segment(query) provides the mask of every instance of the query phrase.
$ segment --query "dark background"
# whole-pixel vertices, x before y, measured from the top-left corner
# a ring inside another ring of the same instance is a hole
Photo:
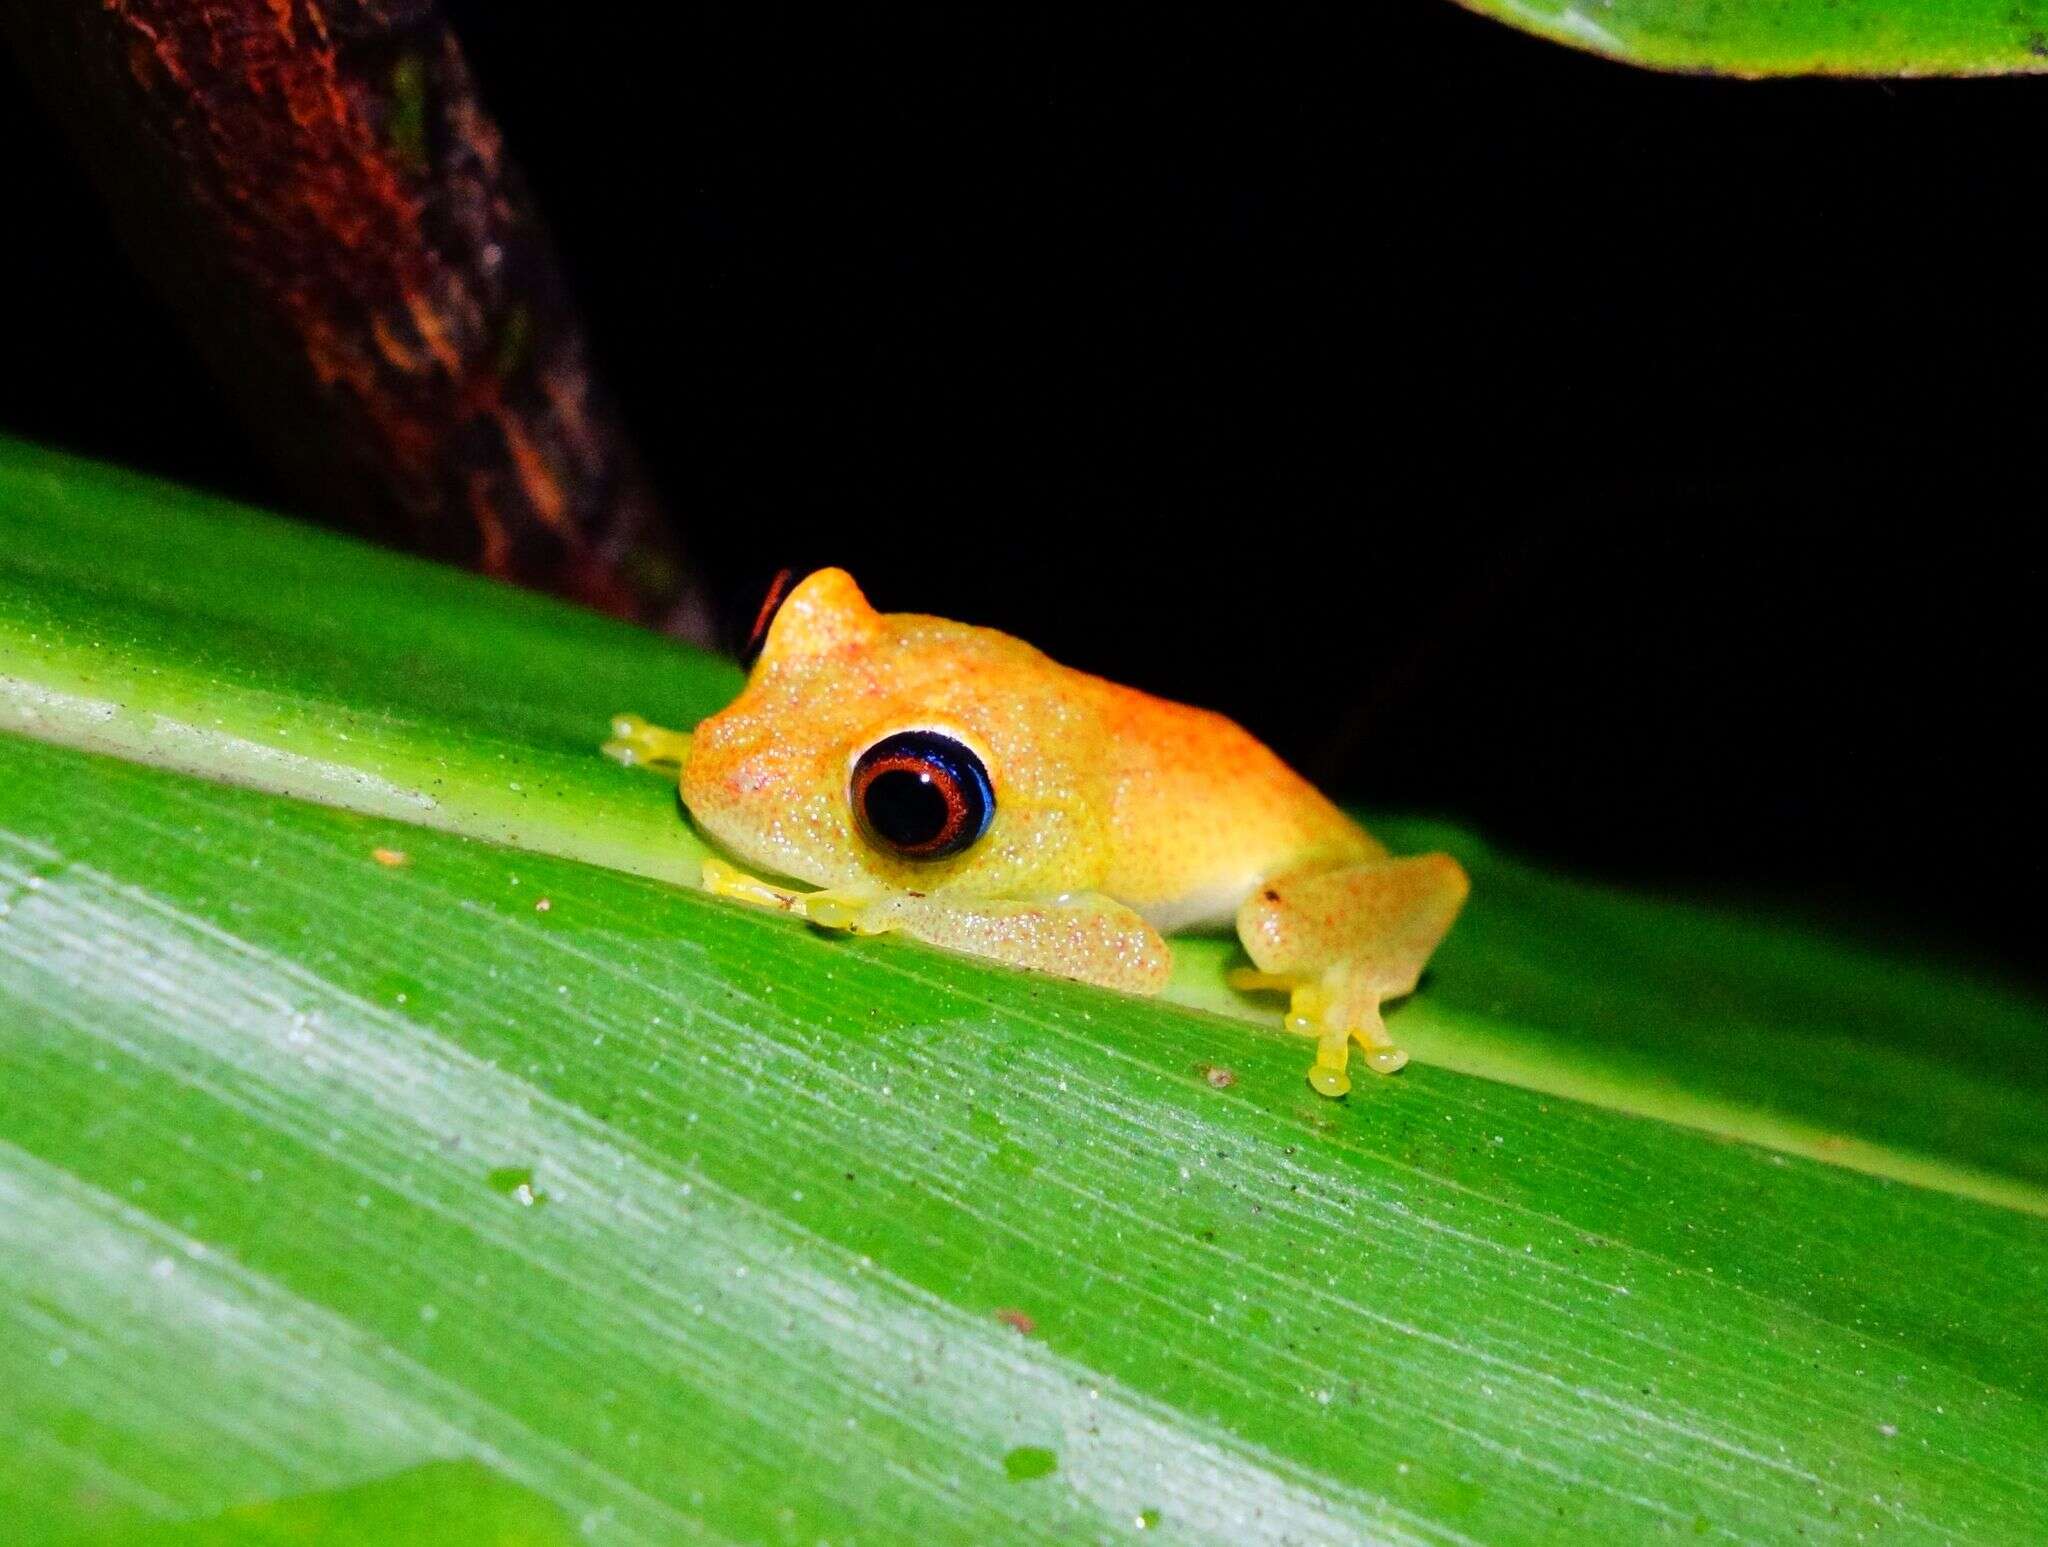
[[[878,603],[1003,625],[1074,664],[1230,711],[1337,793],[1375,807],[1438,811],[1579,872],[1819,913],[1845,929],[1924,939],[2042,982],[2037,733],[2044,640],[2034,538],[2043,485],[2042,133],[2048,81],[1740,84],[1642,74],[1521,37],[1433,0],[1294,7],[1206,21],[1167,6],[1075,20],[947,6],[825,21],[745,5],[508,7],[470,0],[451,9],[579,282],[608,373],[701,560],[740,613],[777,562],[846,562]],[[12,188],[0,277],[11,308],[0,426],[290,508],[119,249],[62,145],[17,91],[0,104]]]

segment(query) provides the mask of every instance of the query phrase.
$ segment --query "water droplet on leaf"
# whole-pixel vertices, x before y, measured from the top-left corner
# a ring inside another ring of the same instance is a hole
[[[526,1208],[546,1202],[548,1195],[534,1186],[534,1173],[530,1167],[500,1167],[488,1172],[486,1182],[493,1190]]]

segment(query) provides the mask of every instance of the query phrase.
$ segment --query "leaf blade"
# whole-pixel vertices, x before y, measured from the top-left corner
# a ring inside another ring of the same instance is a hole
[[[634,707],[687,725],[725,703],[740,679],[730,663],[572,609],[55,453],[0,441],[0,513],[10,537],[0,571],[0,728],[690,885],[706,853],[662,781],[624,772],[591,754],[613,710]],[[1911,973],[1893,961],[1727,916],[1635,899],[1543,874],[1441,824],[1375,824],[1401,849],[1452,848],[1477,879],[1477,899],[1441,951],[1424,994],[1398,1012],[1397,1030],[1427,1061],[2048,1214],[2048,1077],[2032,1054],[2048,1037],[2041,1006],[1951,972]],[[1170,998],[1272,1025],[1273,1002],[1221,986],[1232,946],[1181,940]],[[1744,1007],[1768,999],[1774,1014],[1762,1025]]]
[[[148,1327],[173,1390],[192,1390],[207,1360],[166,1333],[194,1322],[157,1304],[189,1272],[254,1332],[231,1382],[279,1405],[304,1388],[303,1342],[326,1345],[320,1390],[282,1462],[214,1443],[215,1485],[302,1493],[454,1444],[580,1519],[606,1510],[619,1540],[695,1529],[758,1540],[788,1506],[804,1521],[1010,1540],[1093,1533],[1155,1506],[1181,1536],[1244,1540],[1253,1508],[1270,1534],[1533,1537],[1560,1498],[1593,1527],[1628,1532],[1702,1515],[1724,1529],[2024,1530],[2041,1519],[2026,1460],[2044,1440],[2042,1333],[2010,1310],[2043,1288],[2048,1224],[1426,1069],[1335,1110],[1300,1088],[1294,1048],[1220,1019],[1193,1022],[1241,1080],[1221,1093],[1190,1069],[1185,1013],[866,941],[821,948],[799,928],[616,874],[425,833],[400,871],[364,857],[390,830],[368,819],[104,764],[66,812],[46,796],[88,782],[81,755],[12,742],[0,810],[15,862],[5,949],[7,1085],[46,1096],[7,1122],[13,1229],[34,1228],[30,1299],[116,1294],[101,1315]],[[55,1369],[9,1332],[11,1388],[70,1385],[125,1346],[85,1337]],[[1059,1454],[1044,1496],[1008,1481],[1001,1458],[1020,1444]],[[335,1456],[333,1415],[366,1411],[389,1453]],[[547,1201],[521,1208],[486,1180],[501,1164],[529,1164]],[[159,1459],[132,1481],[161,1492],[191,1471]],[[994,1314],[1020,1304],[1038,1329],[1022,1339]],[[630,1412],[639,1443],[621,1452],[609,1410]],[[808,1446],[830,1443],[842,1466],[807,1465]]]
[[[2039,73],[2048,69],[2048,6],[2037,0],[1730,0],[1455,0],[1465,8],[1551,40],[1621,61],[1657,69],[1759,77],[1794,75],[1911,76],[1971,76]]]
[[[129,753],[200,737],[210,777],[350,800],[351,783],[305,785],[284,752],[438,799],[443,832],[386,809],[343,811],[38,741],[0,737],[0,1378],[13,1446],[0,1453],[0,1506],[52,1535],[209,1518],[267,1500],[401,1497],[442,1461],[450,1509],[478,1485],[606,1540],[806,1539],[852,1531],[984,1541],[1121,1538],[1148,1518],[1165,1539],[1545,1540],[1562,1517],[1604,1535],[1679,1529],[2005,1540],[2040,1534],[2048,1504],[2031,1462],[2048,1440],[2048,1335],[2021,1311],[2048,1290],[2048,1221],[1421,1065],[1333,1106],[1306,1090],[1298,1045],[1241,1021],[1027,976],[890,941],[836,940],[663,883],[695,855],[670,793],[588,750],[615,707],[690,717],[731,691],[731,667],[548,606],[56,457],[0,448],[0,674],[99,706],[54,727],[86,747],[109,718],[146,717]],[[1954,1048],[1879,1067],[1851,1101],[1816,1061],[1867,1009],[1801,1006],[1803,979],[1966,1002],[1969,985],[1933,970],[1915,978],[1792,933],[1559,883],[1458,837],[1479,876],[1473,909],[1405,1018],[1418,1031],[1502,1028],[1568,1079],[1586,1062],[1768,1113],[1819,1114],[1876,1144],[1924,1143],[2032,1187],[2025,1061],[2039,1011],[1994,997]],[[1683,1005],[1688,980],[1708,1008],[1754,997],[1807,1041],[1716,1090],[1716,1016]],[[1915,1127],[1867,1104],[1905,1088],[1964,1115]],[[1964,1071],[2010,1100],[1972,1153]],[[1699,958],[1732,975],[1702,995]]]

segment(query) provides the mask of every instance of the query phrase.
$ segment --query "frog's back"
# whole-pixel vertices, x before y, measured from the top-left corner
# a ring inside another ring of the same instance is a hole
[[[1165,700],[1097,678],[1082,677],[1098,708],[1110,762],[1112,861],[1104,889],[1165,931],[1228,924],[1251,889],[1275,874],[1307,864],[1341,863],[1381,856],[1385,849],[1250,733],[1220,714]]]

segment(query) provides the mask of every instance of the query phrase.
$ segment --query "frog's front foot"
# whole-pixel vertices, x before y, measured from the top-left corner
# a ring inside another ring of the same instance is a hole
[[[1228,976],[1232,986],[1244,990],[1276,990],[1290,993],[1290,1005],[1282,1023],[1290,1033],[1315,1038],[1318,1048],[1307,1079],[1319,1094],[1336,1099],[1351,1090],[1348,1068],[1350,1045],[1357,1041],[1369,1070],[1387,1076],[1405,1067],[1409,1054],[1393,1042],[1380,1013],[1379,996],[1346,983],[1343,971],[1333,972],[1324,979],[1308,980],[1250,969],[1236,969]]]
[[[716,857],[708,857],[702,862],[701,877],[702,889],[713,895],[803,915],[805,895],[765,882]]]
[[[619,714],[610,721],[611,736],[600,748],[605,755],[627,767],[645,767],[658,771],[680,771],[687,762],[692,742],[691,733],[658,726],[635,714]]]
[[[759,879],[718,858],[710,856],[703,861],[701,876],[702,889],[714,895],[792,913],[822,928],[854,934],[880,934],[897,926],[886,900],[838,890],[800,892]]]

